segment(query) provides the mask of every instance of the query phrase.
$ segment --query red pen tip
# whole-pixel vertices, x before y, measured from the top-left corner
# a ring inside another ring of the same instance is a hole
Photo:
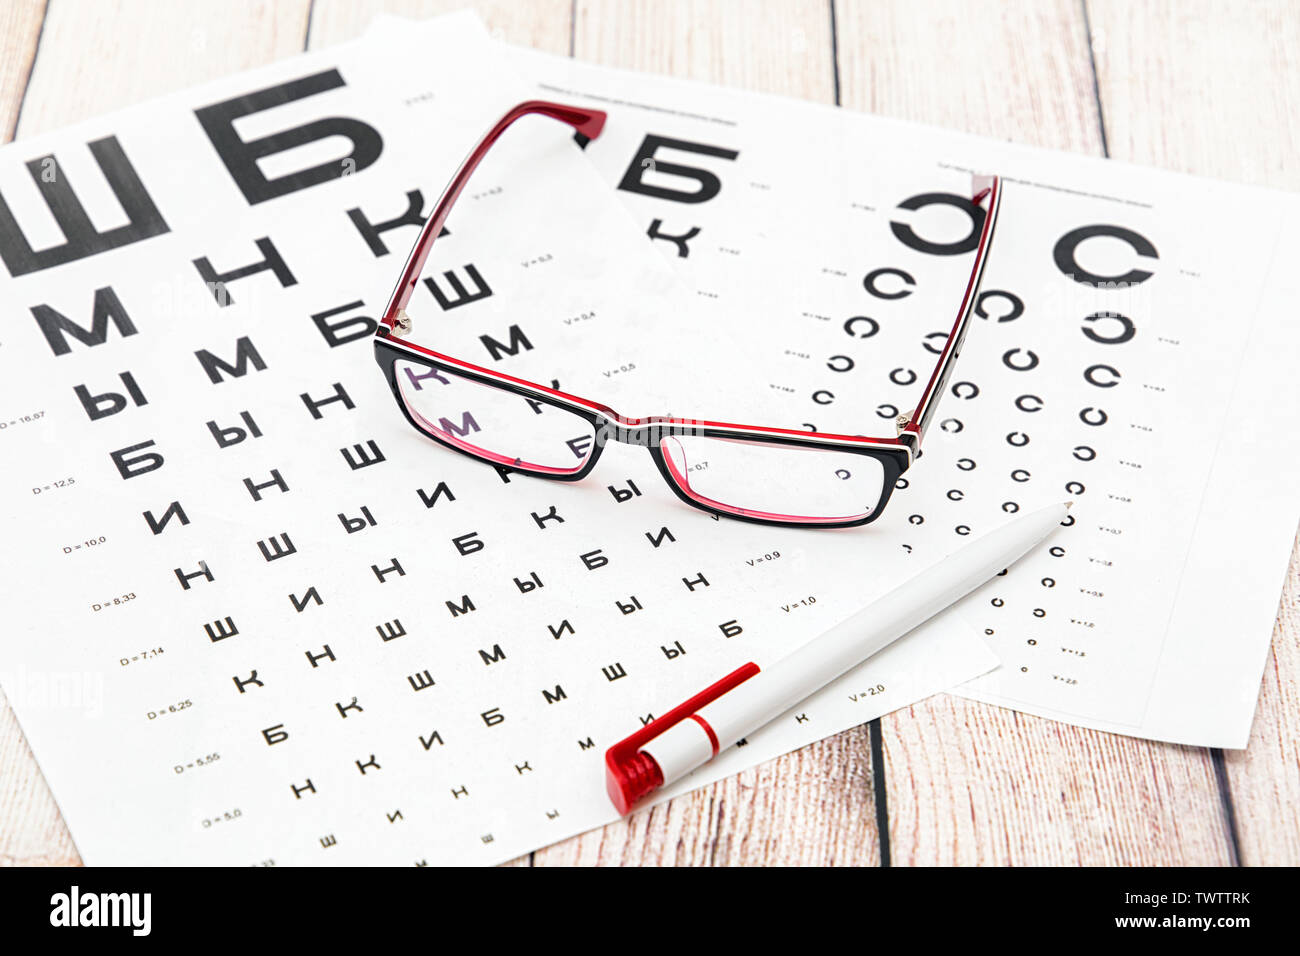
[[[618,748],[611,748],[606,755],[606,782],[608,795],[620,814],[626,816],[637,801],[661,786],[664,781],[662,770],[651,755],[638,750],[628,754],[618,753]]]

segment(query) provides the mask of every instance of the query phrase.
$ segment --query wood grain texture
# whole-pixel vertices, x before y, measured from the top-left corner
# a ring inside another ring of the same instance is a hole
[[[1225,828],[1213,765],[1208,750],[1170,746],[1099,733],[943,695],[883,719],[892,858],[899,864],[1216,864],[1229,862],[1229,836]],[[835,3],[842,104],[1028,143],[1101,155],[1102,143],[1082,6],[1074,2],[1021,0],[977,7],[946,0]]]
[[[32,74],[17,136],[28,136],[120,108],[302,51],[311,0],[187,0],[183,3],[160,3],[144,0],[51,0],[45,17],[41,49]]]
[[[860,727],[633,815],[625,820],[534,853],[534,865],[876,865],[879,859],[866,728]]]
[[[880,850],[876,831],[866,728],[860,728],[810,746],[617,823],[533,854],[534,865],[599,864],[646,865],[721,865],[878,864]],[[828,6],[822,2],[765,3],[762,16],[753,16],[753,8],[720,0],[679,0],[669,3],[579,0],[574,29],[574,56],[597,63],[833,102],[834,78]]]
[[[1262,683],[1261,696],[1247,750],[1227,752],[1225,761],[1237,822],[1241,861],[1244,865],[1293,866],[1300,864],[1300,825],[1296,824],[1300,800],[1300,747],[1296,741],[1300,726],[1300,540],[1291,563]]]
[[[1300,165],[1296,160],[1300,131],[1294,119],[1300,110],[1300,11],[1292,0],[1260,0],[1246,4],[1200,0],[1147,0],[1141,3],[1089,0],[1088,9],[1101,99],[1112,157],[1196,174],[1290,190],[1300,189]]]
[[[1176,169],[1300,189],[1293,117],[1300,106],[1300,16],[1280,0],[1243,8],[1210,2],[1026,1],[976,6],[950,0],[778,1],[756,8],[724,0],[542,0],[473,2],[497,38],[599,62],[829,102],[840,92],[844,105],[1039,145],[1100,154],[1103,118],[1112,155]],[[939,697],[883,720],[893,860],[900,864],[1162,863],[1227,863],[1228,841],[1209,753],[1099,734],[955,698]],[[0,7],[0,123],[24,136],[297,52],[351,39],[380,11],[426,17],[462,7],[460,0],[325,0],[148,2],[144,0],[50,0],[47,14],[39,0],[15,0]],[[520,865],[876,864],[879,860],[867,730],[857,728],[632,817],[514,861]],[[1300,863],[1300,757],[1295,740],[1300,701],[1300,568],[1293,562],[1250,748],[1226,758],[1245,863]],[[0,863],[78,863],[76,852],[7,704],[0,697]],[[1096,58],[1100,107],[1094,91],[1090,53]]]
[[[477,12],[494,38],[508,43],[533,47],[557,54],[569,54],[571,38],[571,0],[477,0],[473,3],[466,0],[315,0],[311,17],[310,48],[314,49],[351,39],[362,34],[376,15],[384,13],[413,18],[427,18],[468,8]]]
[[[35,57],[45,11],[45,0],[17,0],[0,6],[0,142],[7,142],[12,139]]]
[[[412,18],[428,18],[470,7],[483,19],[491,36],[503,42],[533,47],[562,55],[570,53],[572,0],[541,0],[527,4],[505,0],[481,0],[468,4],[461,0],[314,0],[309,35],[309,49],[317,49],[362,35],[374,17],[383,13]],[[509,866],[528,866],[532,864],[532,853],[505,864]],[[578,852],[576,846],[570,848],[570,853]]]
[[[1012,0],[979,6],[958,0],[835,0],[841,103],[846,107],[1028,144],[1088,153],[1099,153],[1099,125],[1082,12],[1076,0]]]
[[[220,0],[194,0],[181,4],[162,4],[138,0],[51,0],[41,32],[41,40],[22,105],[18,136],[32,135],[301,51],[307,28],[308,0],[268,3]],[[79,858],[6,700],[0,708],[0,862],[37,863],[80,863]]]
[[[80,865],[80,858],[49,789],[22,734],[15,716],[5,696],[0,692],[0,865]]]
[[[885,744],[891,847],[896,865],[1225,865],[1231,861],[1211,763],[1204,749],[1176,747],[1096,732],[944,695],[887,716],[882,722]]]
[[[1294,2],[1260,2],[1244,6],[1206,0],[1134,4],[1105,1],[1088,3],[1100,97],[1112,154],[1117,158],[1230,180],[1300,191],[1299,133],[1293,118],[1300,109],[1300,23]],[[1226,754],[1226,767],[1237,818],[1243,864],[1300,865],[1300,826],[1295,825],[1300,799],[1300,751],[1296,739],[1300,724],[1300,551],[1293,554],[1249,746]]]
[[[658,73],[825,102],[834,102],[834,74],[829,8],[825,0],[770,0],[760,6],[717,0],[577,0],[576,11],[574,56],[594,63]]]

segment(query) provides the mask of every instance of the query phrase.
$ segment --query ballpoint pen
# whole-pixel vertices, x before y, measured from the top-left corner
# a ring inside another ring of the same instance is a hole
[[[966,595],[1029,552],[1065,520],[1070,504],[1052,505],[1016,519],[951,554],[813,640],[766,668],[749,662],[618,743],[606,752],[607,791],[618,812],[627,814],[637,801],[706,763],[723,750],[747,736]]]

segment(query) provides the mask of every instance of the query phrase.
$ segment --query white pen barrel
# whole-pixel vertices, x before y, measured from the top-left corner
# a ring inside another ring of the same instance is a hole
[[[866,609],[870,614],[856,614],[776,663],[701,710],[699,715],[712,726],[722,748],[730,745],[781,714],[921,624],[952,603],[947,590],[935,591],[937,581],[921,581],[928,573],[893,590]],[[968,590],[983,584],[986,579],[979,576]]]
[[[641,750],[651,755],[660,768],[666,783],[678,779],[711,759],[714,755],[712,743],[703,726],[694,719],[686,719],[668,729],[645,745]]]
[[[686,719],[648,743],[643,750],[656,759],[667,783],[710,760],[715,747],[707,732],[711,729],[720,750],[727,748],[781,714],[986,582],[1001,569],[1010,566],[1044,538],[1066,515],[1065,505],[1056,505],[1028,515],[982,537],[909,580],[865,608],[697,711],[701,721]]]

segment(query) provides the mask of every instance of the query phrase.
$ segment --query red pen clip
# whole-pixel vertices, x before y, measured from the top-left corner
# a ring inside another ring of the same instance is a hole
[[[683,720],[694,717],[696,712],[758,673],[760,669],[756,664],[749,662],[611,747],[606,751],[607,793],[619,813],[625,815],[638,800],[664,784],[662,770],[651,755],[640,751],[648,742]],[[718,743],[711,728],[701,721],[712,742],[715,755],[718,751]]]

